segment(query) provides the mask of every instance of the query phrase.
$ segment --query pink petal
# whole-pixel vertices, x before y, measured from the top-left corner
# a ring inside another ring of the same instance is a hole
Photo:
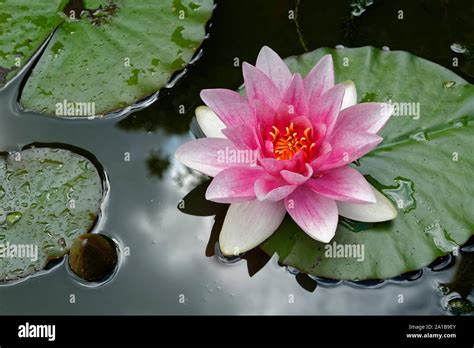
[[[274,52],[270,47],[265,46],[261,49],[257,58],[256,67],[266,74],[274,83],[277,88],[283,93],[289,85],[292,75],[288,67],[276,52]]]
[[[258,148],[258,142],[257,137],[255,133],[255,129],[250,127],[249,125],[242,124],[240,125],[223,129],[222,132],[235,146],[241,149],[245,149],[252,150]]]
[[[260,100],[274,110],[277,109],[281,101],[281,93],[270,78],[263,72],[257,68],[245,62],[243,64],[243,73],[245,84],[246,94],[250,102],[253,104],[255,100]]]
[[[294,123],[295,129],[299,134],[303,134],[306,128],[312,128],[312,126],[311,122],[309,118],[304,116],[299,116],[292,119],[291,120],[292,123]]]
[[[276,114],[276,110],[260,100],[254,100],[252,106],[254,114],[258,124],[259,124],[261,129],[269,130],[275,123]]]
[[[350,167],[346,166],[327,171],[320,174],[321,176],[317,178],[312,178],[307,181],[307,186],[317,193],[325,197],[336,200],[358,203],[375,203],[375,197],[370,185],[358,171]]]
[[[312,69],[307,75],[304,80],[304,85],[309,101],[314,101],[325,93],[334,86],[334,70],[332,56],[330,55],[326,55],[319,60],[319,61]]]
[[[315,139],[317,143],[323,143],[327,132],[327,128],[325,124],[321,123],[317,123],[319,124],[313,124],[313,139]]]
[[[278,160],[274,158],[267,157],[260,160],[261,166],[268,172],[273,175],[278,176],[282,170],[286,170],[294,172],[299,172],[304,169],[304,154],[300,151],[292,158],[288,160]]]
[[[298,225],[311,237],[316,240],[327,243],[334,237],[338,221],[338,213],[335,201],[321,196],[306,188],[301,186],[285,199],[285,206],[287,211]]]
[[[189,167],[210,176],[215,176],[223,170],[229,167],[236,166],[242,166],[242,164],[236,163],[229,163],[225,159],[225,153],[229,151],[235,151],[237,150],[233,143],[227,139],[221,138],[202,138],[185,143],[178,148],[175,155],[178,160]]]
[[[224,170],[215,176],[208,188],[206,194],[206,199],[212,201],[222,203],[230,203],[241,202],[255,199],[254,185],[256,180],[260,178],[265,172],[261,168],[257,167],[253,168],[249,167],[232,167]]]
[[[225,256],[237,255],[247,251],[257,246],[263,242],[275,232],[280,225],[286,213],[285,208],[282,202],[262,202],[254,200],[246,202],[231,204],[227,212],[219,238],[219,245],[222,252]]]
[[[309,116],[313,124],[325,123],[327,129],[327,134],[330,134],[336,123],[341,107],[345,91],[345,85],[339,84],[332,88],[323,95],[317,99],[309,101]]]
[[[314,160],[310,162],[310,164],[313,170],[313,172],[317,172],[321,166],[327,159],[331,154],[332,150],[332,146],[327,142],[323,141],[317,149],[316,156]]]
[[[259,201],[279,201],[283,199],[290,194],[295,190],[297,186],[293,185],[289,185],[286,181],[280,178],[276,177],[270,176],[256,180],[254,187],[256,196]]]
[[[291,185],[301,185],[305,182],[313,175],[313,171],[312,167],[308,164],[306,162],[305,166],[305,170],[303,173],[299,173],[286,170],[282,170],[280,173],[282,177],[286,180],[287,183]]]
[[[294,115],[292,117],[301,116],[308,116],[308,104],[302,78],[300,74],[295,74],[292,79],[289,86],[283,94],[282,102],[290,106],[289,113]]]
[[[377,146],[377,145],[384,139],[376,135],[368,133],[352,132],[337,132],[331,136],[330,142],[332,147],[332,150],[330,154],[323,164],[319,167],[319,171],[324,171],[333,168],[341,167],[350,163],[365,155]]]
[[[265,155],[271,159],[273,159],[274,153],[274,149],[273,142],[269,140],[265,140],[264,145],[264,147]],[[265,157],[264,159],[266,159]]]
[[[227,127],[235,126],[241,124],[248,124],[254,122],[254,117],[246,99],[236,92],[225,89],[206,89],[201,91],[200,95],[202,100],[206,103],[207,106],[213,110]]]
[[[254,133],[258,147],[260,151],[261,152],[265,153],[265,144],[266,138],[264,137],[263,130],[263,125],[259,122],[257,122],[257,124],[255,128],[254,129]]]
[[[387,103],[364,103],[360,104],[356,104],[340,112],[336,127],[338,131],[367,132],[367,133],[376,134],[381,129],[391,116],[393,110]]]
[[[283,132],[289,125],[292,121],[295,125],[295,131],[303,133],[306,128],[314,128],[312,123],[310,119],[306,116],[297,116],[302,114],[307,111],[307,107],[299,105],[292,105],[282,102],[279,106],[275,114],[274,120],[271,125],[268,125],[266,129],[272,130],[272,126],[276,126],[278,128]],[[324,125],[318,124],[324,127]]]
[[[276,111],[274,119],[272,123],[267,129],[272,129],[271,126],[275,126],[281,130],[288,126],[291,119],[296,118],[297,114],[295,110],[295,106],[282,101],[279,105]]]

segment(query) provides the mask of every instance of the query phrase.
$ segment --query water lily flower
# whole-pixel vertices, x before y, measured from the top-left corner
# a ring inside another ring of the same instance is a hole
[[[382,103],[358,103],[354,82],[335,84],[332,55],[325,55],[304,78],[298,73],[292,74],[281,58],[270,48],[262,47],[255,66],[244,62],[243,69],[246,97],[227,89],[205,89],[199,94],[206,105],[196,109],[197,121],[207,138],[197,139],[183,145],[176,151],[176,157],[184,164],[209,176],[214,177],[206,192],[206,200],[230,204],[219,239],[220,248],[224,255],[236,255],[256,247],[270,236],[280,225],[286,213],[313,239],[327,243],[335,236],[339,215],[359,221],[374,222],[390,220],[396,217],[397,211],[389,200],[369,184],[361,174],[349,164],[373,150],[383,139],[376,134],[393,113],[389,105]]]

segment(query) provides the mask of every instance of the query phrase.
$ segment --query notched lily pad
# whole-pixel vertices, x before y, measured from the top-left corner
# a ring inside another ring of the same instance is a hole
[[[0,281],[13,280],[25,277],[43,269],[49,261],[63,257],[77,237],[89,231],[95,224],[99,214],[104,191],[102,178],[96,167],[89,159],[66,149],[39,147],[31,147],[20,152],[4,153],[0,161]]]
[[[466,242],[474,232],[474,223],[472,211],[474,204],[474,187],[472,183],[474,136],[474,87],[452,72],[440,66],[406,52],[396,51],[388,52],[369,47],[350,49],[321,49],[286,60],[292,70],[305,75],[324,54],[333,55],[337,82],[354,79],[359,98],[391,103],[401,111],[406,110],[392,117],[379,134],[385,139],[378,148],[359,160],[357,169],[369,178],[372,183],[399,208],[399,216],[392,222],[358,226],[344,220],[339,224],[335,238],[327,245],[311,239],[290,219],[286,218],[276,233],[260,246],[269,256],[278,253],[281,262],[307,273],[327,278],[356,280],[388,278],[423,268],[439,257],[453,251]],[[445,87],[446,80],[455,82],[449,89]]]
[[[0,42],[0,83],[9,79],[19,70],[14,67],[16,54],[22,55],[24,64],[55,28],[54,33],[28,79],[21,94],[20,103],[26,109],[62,117],[92,117],[118,111],[150,95],[165,86],[175,72],[184,68],[205,38],[205,25],[212,13],[213,0],[104,0],[64,1],[44,0],[35,5],[25,0],[6,0],[0,11],[0,33],[8,33],[7,42]]]

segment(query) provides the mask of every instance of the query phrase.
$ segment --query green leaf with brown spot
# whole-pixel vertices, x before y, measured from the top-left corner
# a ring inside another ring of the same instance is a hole
[[[99,214],[104,192],[102,181],[97,169],[91,161],[83,156],[65,149],[39,148],[30,148],[20,152],[4,154],[0,161],[0,281],[11,280],[25,277],[43,269],[50,260],[63,257],[77,237],[88,232],[95,224]]]

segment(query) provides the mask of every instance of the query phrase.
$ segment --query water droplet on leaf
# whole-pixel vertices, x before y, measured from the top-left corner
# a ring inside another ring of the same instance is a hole
[[[7,214],[6,221],[11,225],[13,225],[19,221],[22,217],[22,213],[17,211],[13,212],[11,212]]]
[[[456,84],[456,82],[454,81],[446,81],[443,83],[443,87],[447,88],[451,88],[455,86]]]

